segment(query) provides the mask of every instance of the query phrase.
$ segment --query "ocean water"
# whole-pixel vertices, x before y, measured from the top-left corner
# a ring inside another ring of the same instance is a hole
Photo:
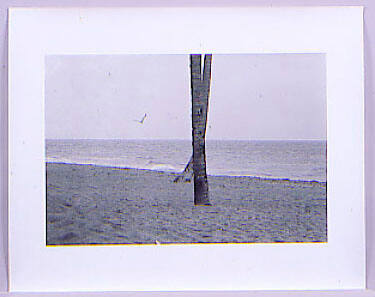
[[[249,141],[227,140],[206,140],[207,172],[211,175],[252,176],[270,178],[285,178],[295,180],[315,181],[326,182],[326,141]],[[147,169],[152,170],[174,172],[182,172],[192,153],[192,146],[190,140],[53,140],[47,139],[46,144],[46,162],[70,163],[75,164],[90,164],[113,167]]]

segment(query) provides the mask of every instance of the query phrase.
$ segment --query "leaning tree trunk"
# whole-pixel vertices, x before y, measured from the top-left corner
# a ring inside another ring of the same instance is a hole
[[[182,173],[179,175],[173,180],[175,183],[183,181],[184,182],[191,182],[191,178],[193,177],[193,156],[191,156],[189,160]]]
[[[191,66],[191,77],[192,99],[192,129],[193,161],[194,189],[194,205],[210,205],[206,167],[205,140],[207,120],[208,102],[210,88],[211,74],[211,68],[212,54],[205,55],[204,59],[203,76],[201,72],[201,54],[190,54]]]

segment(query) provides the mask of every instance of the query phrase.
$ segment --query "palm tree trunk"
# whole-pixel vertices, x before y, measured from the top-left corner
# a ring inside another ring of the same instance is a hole
[[[201,54],[190,54],[191,66],[191,77],[192,99],[192,126],[193,164],[194,186],[194,205],[210,205],[209,198],[209,193],[206,169],[205,140],[207,120],[208,104],[211,76],[211,67],[212,55],[205,55],[203,74],[201,72]]]

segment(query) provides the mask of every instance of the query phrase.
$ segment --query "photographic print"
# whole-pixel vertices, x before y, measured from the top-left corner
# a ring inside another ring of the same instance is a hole
[[[9,289],[16,292],[102,291],[313,290],[356,289],[365,288],[364,161],[363,35],[363,9],[359,7],[158,7],[71,8],[11,8],[9,12]]]
[[[326,55],[317,53],[279,54],[199,54],[49,55],[45,57],[45,150],[46,172],[46,245],[119,244],[253,243],[327,242],[327,176]]]

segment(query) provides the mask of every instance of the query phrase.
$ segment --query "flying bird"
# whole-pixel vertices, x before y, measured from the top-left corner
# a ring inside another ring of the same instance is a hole
[[[146,113],[145,113],[141,120],[133,120],[141,124],[143,124],[145,119],[147,115]]]

